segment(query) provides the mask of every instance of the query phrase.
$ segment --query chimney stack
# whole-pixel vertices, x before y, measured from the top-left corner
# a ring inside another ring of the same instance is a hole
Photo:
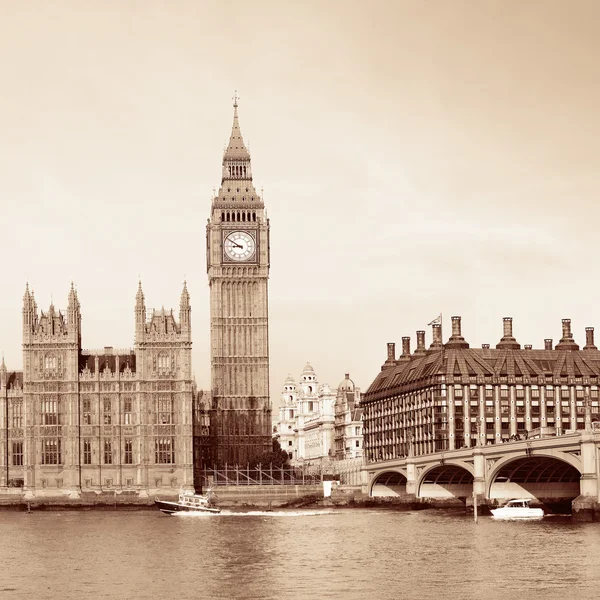
[[[490,344],[482,344],[482,349],[490,349]]]
[[[497,349],[520,349],[520,345],[513,336],[512,317],[503,317],[503,336],[499,343],[496,346]]]
[[[545,346],[544,350],[552,350],[553,348],[553,340],[550,338],[548,338],[544,340]]]
[[[410,360],[410,338],[409,336],[405,336],[403,337],[402,338],[402,353],[400,357],[399,358],[400,361]]]
[[[527,344],[523,346],[525,350],[530,350],[532,349],[532,345],[528,344]]]
[[[583,349],[584,350],[597,350],[597,348],[594,343],[594,327],[587,327],[585,328],[586,334],[586,344]]]
[[[469,344],[463,339],[461,332],[461,316],[451,316],[452,324],[452,335],[444,347],[454,349],[464,348],[468,348]]]
[[[395,343],[391,342],[387,344],[387,358],[383,366],[382,365],[382,370],[395,365]]]
[[[432,342],[429,348],[429,352],[443,349],[442,348],[442,339],[441,324],[437,323],[432,325]]]
[[[417,340],[417,346],[414,355],[422,355],[426,354],[425,341],[425,330],[420,330],[416,332]]]
[[[557,349],[574,350],[579,350],[579,346],[574,342],[571,330],[571,319],[562,319],[562,337],[556,347]]]
[[[452,318],[451,316],[452,326],[452,337],[460,337],[461,335],[461,317],[459,316],[453,316]]]

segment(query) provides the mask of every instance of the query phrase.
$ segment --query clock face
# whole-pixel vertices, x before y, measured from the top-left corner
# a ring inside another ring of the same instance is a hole
[[[256,243],[254,236],[248,232],[240,231],[233,231],[225,235],[223,245],[225,255],[230,259],[234,261],[248,261],[255,255]]]

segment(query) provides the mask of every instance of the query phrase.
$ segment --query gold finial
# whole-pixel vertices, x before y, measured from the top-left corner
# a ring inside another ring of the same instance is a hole
[[[236,108],[238,107],[238,102],[239,98],[237,94],[237,90],[235,90],[234,93],[234,97],[232,98],[234,102],[233,106]]]

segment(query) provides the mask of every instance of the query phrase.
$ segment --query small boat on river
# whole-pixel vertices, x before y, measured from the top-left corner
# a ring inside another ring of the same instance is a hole
[[[182,513],[213,513],[218,514],[222,510],[215,506],[212,500],[214,494],[210,491],[205,495],[197,494],[192,491],[180,491],[177,501],[166,500],[162,500],[157,497],[155,499],[155,504],[160,511],[166,514],[171,515]]]
[[[544,511],[540,508],[530,508],[530,499],[513,499],[503,506],[499,508],[491,510],[492,516],[497,519],[541,519],[544,515]]]

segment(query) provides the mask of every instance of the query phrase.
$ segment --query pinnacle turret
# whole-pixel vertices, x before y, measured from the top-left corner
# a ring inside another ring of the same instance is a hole
[[[145,310],[145,300],[142,288],[141,280],[139,280],[138,285],[138,289],[136,295],[136,309],[143,307],[144,307]]]
[[[188,282],[184,281],[182,293],[181,292],[180,306],[181,308],[185,308],[189,307],[190,301],[190,296],[187,287],[187,283]]]

